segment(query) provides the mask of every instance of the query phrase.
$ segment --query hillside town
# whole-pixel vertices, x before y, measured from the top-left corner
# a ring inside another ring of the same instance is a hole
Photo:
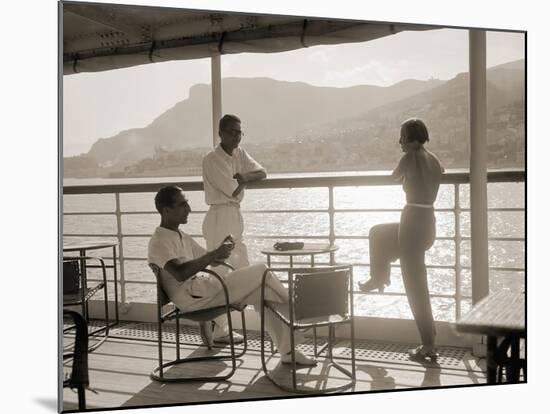
[[[259,143],[247,138],[242,144],[272,173],[296,172],[389,170],[393,168],[399,156],[397,143],[399,123],[405,113],[386,114],[365,125],[350,123],[347,127],[340,124],[340,129],[332,129],[322,133],[313,131],[296,137]],[[158,176],[200,176],[202,158],[209,150],[209,146],[171,151],[157,145],[153,156],[125,166],[100,165],[91,156],[68,157],[64,159],[65,177],[135,177]],[[431,135],[429,146],[448,168],[464,168],[468,166],[469,150],[467,108],[455,104],[451,106],[441,103],[416,109],[417,116],[424,118],[430,127]],[[522,101],[518,101],[490,113],[488,119],[488,168],[523,168],[525,159],[525,121]]]

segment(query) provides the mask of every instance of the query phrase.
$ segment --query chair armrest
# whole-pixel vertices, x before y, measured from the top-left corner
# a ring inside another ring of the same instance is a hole
[[[219,264],[228,268],[233,271],[236,269],[233,266],[226,262],[220,262]]]
[[[216,262],[218,266],[224,266],[228,268],[232,271],[236,270],[235,269],[233,266],[226,262]],[[207,267],[218,267],[216,266],[210,265]]]
[[[95,260],[99,261],[102,267],[105,267],[104,259],[100,257],[96,256],[63,256],[63,261],[76,260],[86,260],[84,261],[91,260]]]
[[[230,300],[227,286],[225,282],[221,276],[217,273],[214,271],[210,269],[205,269],[201,271],[209,274],[215,277],[220,283],[224,292],[224,295],[226,300],[226,304],[227,306],[231,305],[231,301]]]
[[[153,264],[149,264],[149,266],[152,270],[155,276],[157,283],[157,297],[158,303],[162,306],[170,301],[166,294],[162,291],[162,287],[160,281],[160,269],[157,265]],[[224,294],[225,300],[225,304],[228,308],[231,304],[231,303],[227,286],[225,282],[221,276],[213,270],[206,268],[200,271],[211,275],[217,279],[220,283],[222,287]],[[164,318],[170,318],[174,316],[177,312],[177,306],[176,309],[168,312],[160,317]],[[229,264],[225,264],[227,267],[232,268]]]

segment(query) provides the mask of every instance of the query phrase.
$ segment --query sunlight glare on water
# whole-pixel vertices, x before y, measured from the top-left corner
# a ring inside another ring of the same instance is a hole
[[[241,206],[245,222],[245,234],[251,262],[265,262],[265,257],[260,251],[278,241],[290,241],[328,242],[330,233],[329,188],[260,189],[248,190]],[[369,250],[367,237],[372,226],[379,223],[398,221],[401,209],[405,202],[403,191],[399,186],[371,186],[367,187],[334,187],[334,221],[335,243],[340,247],[335,256],[336,261],[354,264],[355,282],[368,279]],[[450,211],[436,211],[437,236],[450,239],[436,241],[426,255],[426,263],[430,266],[446,266],[451,268],[429,268],[429,285],[431,294],[455,295],[457,277],[454,267],[456,263],[454,197],[454,185],[442,185],[435,205],[436,209],[446,209]],[[122,233],[132,237],[123,237],[123,253],[126,258],[145,258],[149,236],[159,224],[159,217],[154,208],[154,193],[131,193],[120,195],[121,211],[140,214],[122,214]],[[490,285],[492,290],[505,288],[521,290],[524,286],[524,241],[491,240],[489,244],[489,260],[492,267],[519,269],[517,270],[490,270]],[[65,240],[90,239],[92,235],[116,237],[117,229],[115,214],[80,216],[65,215],[63,222]],[[405,295],[389,297],[357,294],[355,301],[357,315],[403,318],[412,318]],[[524,238],[524,211],[489,211],[489,237],[510,238]],[[64,195],[63,204],[64,212],[115,212],[115,196],[111,194]],[[524,208],[524,183],[495,183],[488,186],[489,208]],[[462,211],[459,218],[461,240],[459,262],[463,268],[460,274],[460,293],[466,296],[471,296],[470,252],[470,211]],[[197,237],[198,243],[205,244],[201,236],[203,219],[206,209],[203,192],[186,192],[193,211],[184,230]],[[455,298],[432,297],[432,306],[437,320],[453,321],[455,317]],[[154,281],[145,261],[125,260],[125,280]],[[153,285],[126,285],[127,300],[135,302],[154,302]],[[397,261],[392,271],[392,282],[388,292],[404,293],[404,289]],[[459,191],[461,209],[469,209],[469,186],[460,184]],[[472,302],[466,298],[461,305],[466,311]],[[376,210],[387,209],[396,211],[354,211],[360,209]],[[328,257],[318,259],[318,263],[328,263]],[[69,234],[85,234],[91,236],[73,237]],[[303,262],[308,262],[308,257],[302,257]],[[291,213],[284,210],[300,210]],[[315,213],[307,210],[322,210]]]

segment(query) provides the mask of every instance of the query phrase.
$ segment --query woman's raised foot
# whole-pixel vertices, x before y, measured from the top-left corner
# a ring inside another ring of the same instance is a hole
[[[378,281],[372,278],[365,282],[359,282],[359,289],[363,292],[369,292],[373,290],[378,289],[379,293],[383,293],[386,285],[389,285],[389,283],[385,283],[382,281]]]

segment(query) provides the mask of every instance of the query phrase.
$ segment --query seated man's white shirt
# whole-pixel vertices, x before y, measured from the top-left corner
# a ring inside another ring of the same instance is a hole
[[[234,198],[232,194],[238,186],[238,181],[232,177],[237,173],[242,174],[254,171],[263,170],[263,167],[256,161],[242,148],[238,147],[233,151],[232,155],[227,154],[219,144],[215,149],[206,155],[203,160],[203,178],[206,204],[210,205],[225,204],[239,204],[242,200],[244,196],[244,191]]]
[[[196,308],[215,295],[220,289],[220,283],[209,274],[198,274],[183,282],[179,281],[170,274],[164,268],[165,264],[171,260],[176,259],[180,259],[183,263],[205,254],[206,250],[203,248],[187,234],[179,230],[177,232],[161,227],[157,227],[149,243],[148,254],[148,262],[157,265],[161,270],[161,283],[165,292],[173,303],[187,310]]]

